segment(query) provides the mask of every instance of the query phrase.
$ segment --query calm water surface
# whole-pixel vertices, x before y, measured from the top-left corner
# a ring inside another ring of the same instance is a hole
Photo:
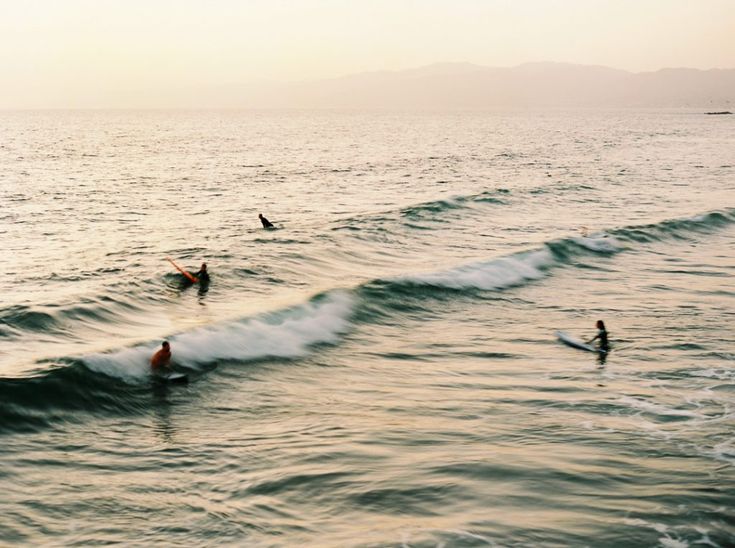
[[[0,243],[2,250],[0,321],[0,545],[335,546],[733,546],[735,537],[735,119],[663,110],[452,113],[178,112],[0,112]],[[171,342],[175,364],[190,375],[189,385],[161,385],[151,379],[147,360],[165,337]],[[591,339],[596,319],[605,319],[613,348],[606,360],[559,344],[556,329]],[[213,277],[209,287],[188,286],[166,260],[169,256],[193,271],[205,260]],[[273,220],[278,230],[262,230],[258,212]]]

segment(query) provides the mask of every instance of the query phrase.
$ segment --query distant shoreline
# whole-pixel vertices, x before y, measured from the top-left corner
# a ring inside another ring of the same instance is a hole
[[[366,72],[335,78],[296,82],[246,82],[197,85],[180,88],[149,89],[143,86],[120,89],[100,89],[77,92],[58,90],[54,93],[55,104],[48,104],[47,90],[29,90],[22,103],[0,105],[0,109],[67,109],[73,108],[106,109],[187,109],[310,110],[317,109],[402,110],[476,110],[510,108],[671,108],[703,109],[715,113],[732,111],[735,104],[735,69],[711,69],[667,68],[652,72],[631,72],[602,66],[559,63],[529,63],[511,67],[487,67],[463,63],[442,63],[401,71]]]

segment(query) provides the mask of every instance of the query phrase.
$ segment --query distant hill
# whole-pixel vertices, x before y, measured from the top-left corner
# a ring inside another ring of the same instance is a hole
[[[509,68],[495,68],[463,63],[443,63],[409,70],[362,73],[333,79],[287,84],[232,86],[202,90],[202,95],[192,94],[187,102],[207,97],[207,105],[190,105],[259,108],[448,109],[476,109],[502,107],[683,107],[732,110],[735,105],[735,69],[702,70],[681,68],[668,68],[653,72],[634,73],[605,67],[556,63],[531,63]]]

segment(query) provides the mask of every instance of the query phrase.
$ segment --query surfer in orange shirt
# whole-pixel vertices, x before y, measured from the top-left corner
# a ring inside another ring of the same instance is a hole
[[[150,361],[151,367],[154,371],[159,371],[163,369],[170,369],[170,365],[171,355],[170,345],[167,341],[163,341],[162,346],[152,357]]]

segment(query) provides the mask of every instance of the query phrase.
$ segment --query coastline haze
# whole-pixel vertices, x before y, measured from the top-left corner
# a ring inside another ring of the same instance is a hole
[[[733,92],[732,77],[717,80],[709,70],[735,68],[735,3],[715,0],[694,4],[677,0],[629,2],[567,0],[556,2],[376,2],[364,7],[326,0],[307,2],[219,2],[216,10],[195,2],[94,2],[77,0],[61,3],[40,0],[32,3],[0,5],[0,66],[3,76],[0,105],[3,109],[67,108],[234,108],[343,106],[338,96],[330,105],[330,88],[336,80],[367,78],[379,94],[395,100],[391,91],[378,86],[376,70],[390,80],[390,73],[411,74],[414,67],[474,64],[488,70],[516,72],[528,63],[551,60],[571,65],[601,65],[636,73],[655,73],[665,67],[690,67],[708,72],[695,75],[695,85],[705,78],[713,89],[703,100],[688,95],[683,101],[649,95],[646,85],[637,98],[636,87],[615,100],[579,97],[575,104],[683,106],[692,101],[707,104]],[[359,108],[370,102],[383,109],[402,105],[373,99],[344,105]],[[492,97],[480,103],[483,108],[510,104]],[[533,101],[533,105],[569,104],[563,101]],[[455,102],[430,104],[437,108],[455,108]],[[472,91],[471,82],[463,82],[466,95],[484,90]],[[588,82],[589,69],[579,76],[582,82]],[[458,86],[458,82],[434,83],[438,86]],[[536,79],[527,83],[532,88],[540,84]]]

